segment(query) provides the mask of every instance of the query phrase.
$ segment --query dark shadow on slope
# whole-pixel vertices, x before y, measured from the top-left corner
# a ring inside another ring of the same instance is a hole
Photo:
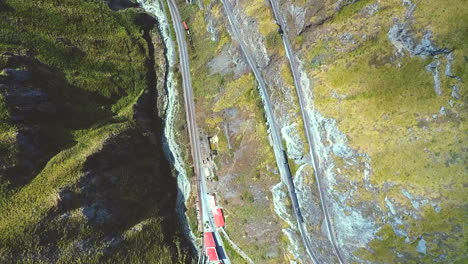
[[[180,224],[175,211],[175,205],[178,192],[176,178],[172,177],[170,164],[164,156],[161,142],[163,127],[163,121],[157,114],[157,103],[156,76],[154,66],[154,49],[149,32],[155,24],[154,18],[142,13],[136,21],[144,30],[144,37],[148,44],[149,55],[146,62],[147,70],[147,88],[134,105],[134,118],[136,126],[108,140],[103,148],[98,152],[87,158],[83,168],[84,176],[75,187],[68,187],[60,191],[57,205],[41,223],[36,234],[40,237],[40,244],[44,250],[43,255],[49,256],[52,260],[60,248],[56,245],[59,240],[63,242],[76,243],[81,230],[69,220],[67,216],[71,210],[79,209],[86,219],[88,227],[94,231],[79,243],[86,244],[91,248],[106,241],[110,241],[108,246],[104,250],[103,262],[108,261],[112,255],[119,254],[124,258],[130,257],[135,245],[123,238],[123,234],[138,224],[151,220],[158,219],[162,228],[155,237],[162,235],[163,239],[163,244],[171,249],[172,258],[175,264],[180,256],[178,250],[183,249],[185,256],[190,243],[181,238],[180,230]],[[65,224],[49,224],[56,221],[65,221],[70,228],[64,230],[59,227]],[[156,239],[143,247],[159,241]],[[83,252],[76,252],[77,257]],[[142,255],[147,252],[141,250]],[[189,257],[186,263],[190,263]]]
[[[10,164],[4,164],[0,169],[0,177],[8,181],[11,189],[16,189],[26,184],[40,172],[51,157],[55,156],[60,151],[73,146],[75,142],[71,133],[71,129],[86,128],[99,120],[112,117],[111,111],[98,106],[112,103],[108,99],[79,89],[68,84],[63,73],[28,56],[20,56],[9,53],[2,55],[8,59],[4,69],[0,69],[7,76],[0,76],[0,92],[4,97],[9,114],[8,123],[15,126],[17,130],[15,144],[16,149],[13,160]],[[3,157],[11,154],[0,150],[0,155]],[[68,96],[62,96],[68,92]]]
[[[104,2],[108,4],[108,5],[112,10],[116,11],[128,8],[137,7],[138,7],[138,4],[136,2],[129,0],[104,0]]]

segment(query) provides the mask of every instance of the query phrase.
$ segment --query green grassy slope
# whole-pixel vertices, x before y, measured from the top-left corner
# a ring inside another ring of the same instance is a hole
[[[64,106],[64,111],[48,122],[32,121],[46,135],[40,138],[47,140],[41,160],[34,161],[35,170],[28,176],[17,182],[15,178],[0,175],[0,262],[8,261],[44,263],[56,262],[65,263],[100,263],[109,259],[103,252],[105,236],[122,237],[124,241],[113,248],[112,263],[140,263],[147,261],[154,263],[175,263],[184,261],[186,253],[180,252],[180,238],[174,227],[164,226],[166,220],[174,223],[173,202],[160,200],[161,194],[170,197],[177,191],[161,149],[154,149],[141,135],[140,129],[133,119],[133,105],[149,84],[148,75],[153,70],[148,64],[150,52],[141,28],[134,23],[139,14],[134,8],[113,13],[102,1],[66,0],[62,1],[46,0],[29,1],[17,0],[0,1],[0,53],[9,52],[18,55],[25,55],[33,61],[31,79],[19,85],[45,91],[53,103]],[[21,158],[18,154],[18,133],[25,125],[10,120],[10,113],[5,96],[0,93],[0,165],[21,164]],[[80,210],[91,203],[106,199],[113,206],[122,210],[136,208],[140,209],[106,228],[88,223]],[[83,193],[82,181],[89,171],[101,177],[112,174],[117,179],[111,190],[95,197]],[[114,171],[99,170],[99,166],[87,166],[89,161],[98,158],[105,161],[115,152],[131,153],[140,158],[138,162],[125,161],[115,165]],[[58,193],[65,188],[71,190],[79,197],[70,208],[62,209]],[[77,250],[76,243],[87,242],[93,251]],[[6,56],[0,56],[0,73],[7,64]],[[143,221],[147,221],[138,231],[128,231]],[[140,142],[141,151],[131,147],[133,141]],[[163,186],[173,194],[154,191]],[[123,137],[126,141],[117,145],[111,143]],[[5,81],[12,82],[8,77],[0,76]],[[144,191],[139,184],[148,184]],[[57,217],[65,213],[67,217]]]

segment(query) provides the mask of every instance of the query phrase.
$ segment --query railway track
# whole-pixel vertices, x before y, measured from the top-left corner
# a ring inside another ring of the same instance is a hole
[[[229,264],[231,263],[226,253],[221,236],[219,234],[214,223],[212,214],[210,212],[206,196],[207,194],[204,174],[202,168],[200,145],[200,141],[195,116],[195,106],[192,86],[191,81],[190,69],[188,51],[186,40],[185,31],[183,27],[183,22],[176,4],[174,0],[167,0],[167,2],[172,19],[178,45],[179,53],[180,70],[182,78],[182,84],[184,99],[184,104],[189,135],[195,176],[197,179],[197,189],[199,204],[200,217],[203,223],[202,228],[203,233],[207,231],[213,232],[217,245],[217,249],[223,264]],[[208,223],[209,230],[205,230],[205,223]],[[204,257],[202,252],[201,259],[205,258]],[[202,245],[204,245],[203,237],[202,239]]]
[[[276,0],[270,0],[270,4],[274,14],[277,23],[280,27],[283,43],[289,63],[291,71],[293,75],[294,83],[299,101],[306,136],[309,146],[309,151],[311,155],[312,164],[314,169],[314,173],[319,193],[320,201],[329,239],[335,254],[341,264],[345,263],[337,245],[334,230],[329,216],[328,207],[326,203],[321,182],[322,174],[320,167],[319,159],[315,147],[314,140],[311,130],[310,119],[306,110],[305,109],[305,103],[303,93],[303,88],[300,81],[300,77],[296,60],[293,50],[289,41],[287,24],[284,19],[279,10],[278,1]]]
[[[294,214],[298,224],[298,228],[307,252],[312,262],[316,264],[319,263],[317,258],[313,252],[309,240],[306,235],[304,227],[302,214],[299,205],[292,178],[291,171],[289,167],[288,160],[280,135],[279,129],[276,123],[271,104],[270,98],[266,88],[266,84],[261,73],[256,64],[246,45],[243,41],[237,28],[235,23],[233,23],[233,19],[232,8],[227,0],[221,0],[228,20],[231,27],[233,38],[237,39],[241,49],[245,56],[246,60],[253,72],[258,83],[259,91],[262,96],[265,113],[270,129],[273,147],[276,161],[282,180],[287,186],[289,195],[292,202]]]

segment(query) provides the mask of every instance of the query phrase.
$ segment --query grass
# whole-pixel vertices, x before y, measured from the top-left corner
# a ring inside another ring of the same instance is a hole
[[[39,74],[26,84],[46,91],[54,103],[70,105],[67,119],[58,121],[52,125],[44,124],[43,126],[54,146],[50,147],[44,157],[50,158],[75,140],[70,136],[74,130],[90,128],[90,126],[127,120],[132,115],[131,106],[147,84],[145,63],[148,52],[139,27],[133,23],[137,15],[135,11],[128,10],[118,14],[110,10],[103,2],[63,1],[59,4],[46,0],[31,2],[11,0],[3,2],[0,24],[0,53],[7,51],[19,54],[32,53],[39,62],[48,66],[37,66]],[[13,125],[2,125],[2,145],[14,142],[12,137]],[[0,112],[3,121],[9,117],[2,98]],[[2,158],[9,156],[11,162],[14,155],[14,150],[10,147]],[[6,58],[1,57],[1,64],[6,65]],[[39,10],[32,14],[31,9]]]
[[[278,27],[275,22],[273,16],[271,9],[266,5],[266,1],[262,0],[252,0],[254,1],[244,2],[243,8],[248,16],[252,17],[256,19],[258,23],[258,29],[261,34],[265,37],[269,35],[269,34],[278,30]]]
[[[248,110],[252,110],[257,107],[256,102],[255,102],[257,94],[255,94],[256,90],[256,84],[254,79],[253,74],[249,73],[241,76],[241,77],[228,83],[221,93],[221,95],[214,105],[213,110],[215,112],[220,112],[225,109],[233,107],[237,107]]]
[[[158,212],[151,211],[152,217],[144,232],[130,234],[123,246],[112,256],[112,260],[102,259],[102,240],[103,230],[89,226],[78,210],[72,210],[70,220],[65,222],[52,216],[57,206],[57,193],[65,186],[76,188],[77,183],[83,178],[85,164],[90,157],[101,153],[104,145],[128,131],[137,131],[133,118],[133,105],[149,83],[147,77],[151,67],[147,64],[149,53],[146,41],[142,37],[142,29],[135,23],[139,12],[131,8],[117,12],[111,11],[105,3],[100,1],[66,0],[62,1],[44,0],[33,1],[7,0],[0,3],[0,54],[7,51],[17,54],[33,54],[41,73],[23,85],[42,89],[49,95],[53,103],[68,104],[67,118],[54,120],[54,124],[39,124],[47,133],[47,138],[53,147],[47,149],[43,166],[26,185],[13,189],[2,179],[0,183],[0,262],[9,262],[8,257],[22,255],[21,259],[14,259],[19,263],[33,263],[45,251],[57,247],[63,254],[59,255],[58,263],[138,263],[146,262],[157,263],[181,263],[186,261],[177,233],[170,237],[164,237],[167,231],[163,227]],[[0,95],[0,163],[13,164],[18,159],[16,151],[16,129],[9,119],[9,110],[2,95]],[[126,183],[116,190],[126,204],[136,200],[142,195],[141,186],[133,186],[130,191]],[[95,252],[75,254],[73,244],[81,240],[88,240]],[[122,168],[114,173],[129,182],[128,173]],[[44,247],[37,234],[53,236]],[[0,69],[8,62],[0,56]],[[56,238],[52,234],[62,234]]]
[[[289,87],[294,87],[294,81],[293,77],[289,64],[286,62],[282,64],[280,74],[281,78],[285,81],[286,85],[291,86]]]
[[[276,31],[270,31],[266,36],[266,46],[268,50],[270,50],[274,49],[280,45],[281,45],[282,42],[280,34]]]
[[[41,173],[34,178],[31,183],[21,189],[11,197],[7,201],[1,208],[0,223],[1,238],[0,243],[6,243],[11,246],[18,242],[27,244],[27,240],[35,240],[25,231],[30,229],[44,217],[50,208],[55,206],[55,201],[52,196],[58,192],[59,188],[66,185],[73,185],[83,174],[82,168],[86,157],[98,151],[109,137],[111,133],[103,133],[106,131],[113,133],[117,133],[125,129],[125,125],[119,124],[113,124],[97,129],[79,132],[77,138],[77,144],[71,148],[61,152],[51,159]]]
[[[374,1],[370,0],[360,0],[362,1],[358,1],[355,3],[344,6],[340,11],[335,14],[331,21],[333,23],[344,23],[351,18],[359,11],[368,4],[372,3]]]
[[[196,207],[197,209],[196,203],[194,197],[196,196],[192,196],[190,199],[189,206],[186,213],[188,220],[190,226],[193,233],[197,233],[198,229],[198,225],[197,214]]]
[[[105,257],[101,258],[102,263],[130,263],[134,264],[143,263],[154,263],[158,264],[173,263],[187,263],[187,259],[182,258],[178,260],[174,260],[171,256],[174,255],[173,248],[160,246],[165,244],[164,240],[169,238],[164,237],[163,225],[157,220],[152,219],[149,223],[146,223],[141,232],[136,232],[127,234],[126,243],[121,251],[116,254],[111,256],[111,258]],[[181,251],[180,242],[176,242],[177,255],[184,255]]]
[[[369,245],[371,250],[361,249],[356,252],[357,255],[372,262],[378,263],[399,262],[394,253],[398,252],[407,256],[407,263],[432,263],[432,256],[439,256],[445,253],[446,259],[453,263],[463,263],[464,258],[452,250],[447,250],[456,244],[456,248],[463,248],[463,234],[457,234],[456,240],[448,241],[441,240],[436,234],[440,232],[451,232],[454,225],[458,225],[461,229],[460,223],[463,223],[464,213],[462,208],[455,208],[455,212],[440,212],[443,214],[449,213],[449,217],[440,217],[429,205],[423,209],[423,219],[418,221],[411,219],[409,221],[411,226],[410,229],[414,238],[422,234],[426,242],[433,241],[437,244],[430,243],[426,243],[429,254],[424,256],[415,250],[420,239],[416,239],[407,243],[404,238],[396,235],[390,225],[385,225],[377,234],[380,239],[372,241]]]
[[[222,49],[224,45],[229,39],[226,32],[222,31],[221,30],[220,41],[216,42],[213,42],[205,30],[205,22],[203,13],[199,11],[197,5],[193,4],[181,5],[181,8],[182,17],[185,16],[191,28],[194,44],[194,49],[190,51],[191,72],[192,76],[197,76],[197,78],[193,78],[192,83],[197,104],[206,104],[208,100],[212,100],[214,95],[216,95],[226,78],[218,74],[210,74],[206,64],[214,58],[214,54]]]
[[[468,11],[464,8],[465,4],[463,1],[457,0],[447,0],[442,2],[435,0],[429,0],[422,4],[418,5],[415,12],[415,24],[418,29],[426,28],[430,29],[433,33],[434,38],[439,46],[448,46],[449,50],[453,48],[463,50],[466,55],[468,47],[467,39],[468,33]],[[465,69],[465,75],[466,73],[466,67]]]
[[[268,249],[272,248],[272,240],[268,241],[252,234],[250,234],[252,228],[256,228],[252,225],[263,219],[271,218],[271,213],[270,208],[260,209],[257,201],[254,201],[250,193],[247,191],[241,195],[245,196],[244,201],[236,202],[236,204],[230,204],[230,206],[225,206],[230,209],[229,212],[228,223],[226,227],[226,231],[234,242],[256,263],[283,263],[283,256],[271,257],[267,256]],[[275,241],[280,239],[282,234],[279,229],[277,233],[270,233],[269,237]]]
[[[111,11],[104,3],[75,1],[65,0],[59,5],[47,0],[31,2],[10,0],[5,2],[15,11],[7,12],[6,16],[15,15],[21,23],[11,20],[2,20],[0,27],[4,37],[0,39],[0,50],[18,51],[32,47],[37,54],[38,59],[47,64],[62,69],[70,83],[88,91],[93,91],[107,98],[121,94],[120,88],[129,91],[144,87],[145,79],[144,57],[140,56],[144,44],[141,38],[139,29],[132,21],[136,15],[136,11],[127,11],[117,14]],[[33,7],[37,12],[29,12]],[[43,22],[38,24],[37,20]],[[99,15],[95,15],[98,10]]]
[[[17,149],[15,144],[16,138],[16,127],[13,125],[8,123],[9,115],[6,104],[4,96],[0,94],[0,163],[2,166],[6,166],[9,164],[15,164],[16,162],[15,157],[17,153]],[[3,199],[8,196],[9,190],[8,186],[10,182],[2,177],[0,179],[0,205]]]
[[[230,243],[223,238],[222,238],[224,246],[224,248],[231,261],[234,263],[247,264],[247,263],[242,256],[239,255],[230,244]]]

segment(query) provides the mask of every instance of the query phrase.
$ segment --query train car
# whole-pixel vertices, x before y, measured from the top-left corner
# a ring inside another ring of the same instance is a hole
[[[220,228],[225,226],[225,222],[223,212],[221,208],[218,207],[212,210],[215,223],[216,227]]]
[[[187,24],[184,20],[182,23],[186,31],[187,30],[188,32],[189,29]]]
[[[205,254],[208,259],[208,263],[213,264],[221,263],[216,249],[216,244],[214,239],[213,232],[205,232],[204,235],[204,240]]]

